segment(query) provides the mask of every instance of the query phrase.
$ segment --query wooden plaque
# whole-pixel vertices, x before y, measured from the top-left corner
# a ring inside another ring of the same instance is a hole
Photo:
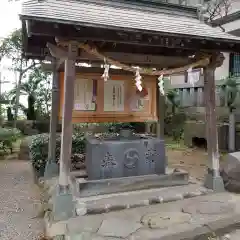
[[[126,75],[110,75],[110,79],[106,82],[101,78],[101,74],[95,74],[85,73],[85,74],[76,74],[74,99],[73,116],[73,123],[90,122],[134,122],[157,121],[156,102],[156,77],[143,77],[144,86],[148,92],[147,96],[142,97],[137,93],[134,78],[134,76]],[[64,95],[64,73],[60,73],[60,120],[62,117],[62,110]]]

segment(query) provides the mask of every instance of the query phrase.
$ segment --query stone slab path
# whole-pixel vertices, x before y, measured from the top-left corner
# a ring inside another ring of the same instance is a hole
[[[102,214],[92,215],[73,218],[66,222],[59,226],[60,229],[66,228],[65,232],[66,240],[115,240],[119,239],[128,240],[167,240],[194,239],[197,235],[206,234],[210,230],[214,232],[218,229],[224,228],[229,225],[233,225],[240,222],[240,196],[227,193],[220,193],[203,196],[190,199],[186,199],[175,202],[142,207],[113,212]],[[236,239],[238,232],[230,230],[231,239]],[[212,239],[216,240],[226,240],[222,237]],[[200,240],[206,240],[206,237],[202,239]]]
[[[18,160],[2,160],[0,163],[0,240],[34,240],[39,239],[43,232],[43,224],[42,220],[36,217],[38,213],[40,200],[40,191],[36,185],[34,185],[32,172],[31,171],[31,166],[29,162]]]

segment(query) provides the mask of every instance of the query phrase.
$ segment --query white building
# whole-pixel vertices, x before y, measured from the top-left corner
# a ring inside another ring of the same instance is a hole
[[[229,33],[240,37],[240,0],[231,0],[231,6],[227,14],[227,16],[217,19],[213,21],[213,26],[216,27],[222,26],[221,27],[224,31]],[[224,53],[225,59],[224,63],[223,63],[222,67],[218,68],[215,73],[216,80],[222,80],[229,76],[236,75],[240,75],[240,53]],[[189,83],[186,74],[171,76],[170,81],[172,86],[178,88],[189,87]],[[168,3],[186,5],[184,6],[196,7],[204,2],[206,2],[209,0],[158,0],[160,1],[164,1]],[[196,86],[203,86],[203,77],[200,73],[199,81],[196,84]]]
[[[234,35],[240,37],[240,0],[232,0],[231,5],[232,3],[231,8],[226,16],[222,18],[217,19],[212,23],[216,26],[221,25],[224,31]],[[236,75],[240,75],[240,53],[232,53],[227,55],[226,54],[226,59],[223,66],[221,71],[225,74]]]

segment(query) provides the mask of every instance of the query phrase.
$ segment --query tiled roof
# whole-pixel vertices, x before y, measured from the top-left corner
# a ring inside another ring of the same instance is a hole
[[[106,4],[107,1],[99,0],[95,3],[94,1],[80,0],[28,0],[23,3],[22,10],[22,16],[36,17],[48,19],[52,21],[67,23],[73,23],[77,25],[102,26],[109,28],[121,28],[127,30],[134,30],[158,32],[178,34],[203,38],[228,40],[234,40],[240,42],[240,38],[231,35],[224,32],[219,28],[213,28],[193,17],[188,17],[181,15],[172,14],[154,9],[142,7],[139,7],[127,4],[116,4],[112,3]]]
[[[229,15],[237,12],[240,11],[240,0],[232,0],[231,3],[231,7],[230,5],[229,12],[227,14]]]

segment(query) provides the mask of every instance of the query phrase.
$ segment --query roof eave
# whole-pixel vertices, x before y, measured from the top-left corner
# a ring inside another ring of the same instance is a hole
[[[62,24],[79,26],[88,27],[98,28],[107,29],[115,31],[123,31],[135,33],[142,33],[159,35],[160,34],[164,36],[168,36],[177,37],[187,38],[191,37],[192,39],[205,40],[213,41],[217,41],[220,43],[227,43],[240,44],[240,39],[238,40],[219,38],[214,38],[203,36],[189,35],[183,34],[181,35],[176,33],[176,34],[173,33],[161,32],[146,30],[129,28],[125,28],[109,26],[108,25],[96,24],[87,23],[74,21],[65,20],[57,19],[46,18],[31,16],[24,15],[20,15],[21,22],[22,21],[29,20],[44,21],[42,22],[57,23]]]

